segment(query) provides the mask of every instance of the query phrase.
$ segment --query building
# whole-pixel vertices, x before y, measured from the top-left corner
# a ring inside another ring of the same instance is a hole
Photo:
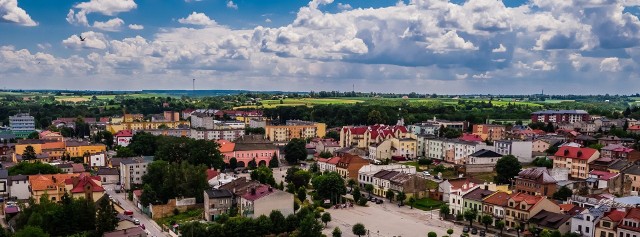
[[[494,150],[498,153],[504,155],[512,155],[516,157],[522,163],[528,163],[532,162],[532,141],[510,140],[498,140],[494,142]]]
[[[125,118],[125,122],[119,123],[111,123],[106,126],[106,130],[114,134],[122,130],[130,130],[134,131],[141,130],[147,130],[166,129],[189,128],[191,122],[187,121],[162,121],[158,122],[144,121],[139,121],[136,119],[135,121],[129,122]]]
[[[120,180],[122,187],[126,190],[130,190],[134,185],[138,184],[142,184],[142,178],[147,172],[147,166],[153,161],[153,157],[133,157],[135,158],[122,159],[120,162]]]
[[[480,136],[480,137],[483,141],[486,140],[493,141],[505,139],[506,132],[506,128],[504,125],[484,124],[474,124],[473,127],[472,134]]]
[[[9,181],[8,170],[6,169],[0,169],[0,196],[5,197],[9,195]]]
[[[610,144],[605,146],[600,149],[601,153],[601,157],[607,157],[617,159],[627,159],[632,152],[634,152],[634,149],[629,148],[620,144]]]
[[[589,170],[587,164],[599,158],[600,154],[596,149],[564,146],[562,146],[555,154],[553,158],[553,168],[569,168],[570,172],[569,176],[572,178],[587,179]]]
[[[205,212],[204,216],[206,221],[213,221],[217,219],[221,214],[228,214],[233,204],[233,193],[228,190],[222,189],[208,189],[204,191],[204,202]]]
[[[105,152],[91,153],[85,153],[84,158],[84,163],[90,166],[91,167],[103,167],[108,165],[108,157],[106,151]]]
[[[565,122],[574,123],[580,121],[588,121],[591,119],[587,111],[581,110],[546,110],[542,111],[538,111],[531,114],[531,122],[542,122],[546,123],[550,122],[555,123]]]
[[[267,125],[267,120],[263,119],[250,119],[249,122],[249,127],[252,128],[265,128]]]
[[[412,166],[404,165],[400,164],[380,165],[376,165],[370,164],[361,167],[358,172],[358,183],[361,188],[364,188],[366,184],[373,184],[373,176],[377,173],[383,170],[393,171],[397,171],[401,173],[414,174],[416,173],[416,167]]]
[[[505,226],[512,228],[525,225],[529,220],[529,219],[537,214],[541,211],[544,210],[555,213],[561,213],[560,207],[552,201],[542,196],[536,196],[523,193],[515,193],[509,197],[505,211],[506,212],[505,219]]]
[[[69,178],[65,180],[65,190],[67,190],[71,197],[76,198],[83,198],[86,200],[90,200],[94,202],[98,201],[104,194],[105,190],[102,186],[99,176],[90,176],[87,174],[81,174],[81,175],[74,177]]]
[[[118,131],[114,136],[116,146],[117,145],[125,147],[129,145],[133,137],[133,132],[130,130],[120,130],[122,131]]]
[[[9,125],[10,129],[14,135],[18,138],[26,138],[31,133],[35,131],[35,120],[33,116],[31,116],[27,113],[19,113],[13,116],[9,116]]]
[[[255,160],[257,165],[263,165],[267,166],[273,157],[279,157],[279,151],[275,144],[260,135],[246,135],[237,139],[235,143],[225,140],[217,140],[217,142],[220,146],[220,150],[224,156],[224,160],[228,165],[230,158],[235,158],[237,162],[237,167],[246,167],[250,161]]]
[[[230,141],[234,141],[239,138],[245,135],[245,129],[223,128],[218,129],[191,129],[189,136],[194,139],[199,140],[218,140],[222,139]]]
[[[464,210],[463,208],[464,202],[462,197],[467,193],[479,187],[476,183],[467,178],[459,178],[455,179],[445,180],[439,184],[438,191],[442,196],[442,201],[449,203],[451,214],[457,215],[458,214],[462,214]]]
[[[599,223],[599,220],[604,214],[610,210],[610,206],[602,205],[601,206],[589,208],[583,210],[579,213],[573,216],[571,220],[571,232],[578,233],[582,236],[589,237],[595,237],[596,229],[596,224]]]
[[[339,161],[336,165],[337,172],[346,180],[350,179],[357,180],[359,170],[364,166],[369,164],[369,161],[360,157],[355,155],[346,154],[341,157]]]
[[[624,218],[620,222],[617,227],[618,233],[619,233],[618,237],[627,236],[638,236],[640,233],[640,208],[632,208],[627,211],[627,212]]]
[[[146,237],[148,236],[145,230],[137,226],[133,227],[127,228],[126,229],[116,230],[109,232],[105,232],[103,236],[104,237]]]
[[[51,201],[55,202],[60,201],[62,197],[67,191],[66,184],[66,180],[71,178],[80,176],[80,174],[51,174],[43,175],[40,174],[36,175],[32,175],[28,178],[30,186],[30,197],[32,197],[36,203],[39,203],[42,196],[46,194]]]
[[[335,157],[331,158],[326,158],[328,159],[322,158],[318,158],[317,162],[320,172],[337,172],[337,166],[336,166],[340,160],[340,157]]]
[[[616,179],[621,175],[618,173],[613,173],[605,171],[599,170],[591,170],[587,179],[586,178],[586,183],[588,187],[594,190],[601,190],[605,189],[609,192],[609,188],[614,189],[616,185]],[[612,190],[613,192],[608,193],[618,193]]]
[[[465,163],[467,166],[470,165],[491,165],[495,166],[495,165],[500,158],[502,158],[502,155],[495,152],[491,150],[482,149],[470,155],[465,159]]]
[[[370,126],[345,126],[340,131],[340,147],[349,147],[366,148],[373,144],[379,143],[385,140],[393,138],[407,138],[411,137],[406,127],[398,125],[393,126],[383,125],[374,125]]]
[[[493,217],[494,221],[493,226],[499,220],[503,220],[505,216],[505,207],[507,206],[509,197],[510,197],[510,193],[502,191],[498,191],[488,196],[482,200],[482,206],[483,210],[482,211],[485,215],[489,215]]]
[[[597,222],[595,229],[595,237],[616,237],[618,236],[617,232],[617,228],[620,221],[624,218],[626,214],[625,210],[614,209],[605,213],[604,213],[602,218]]]
[[[84,157],[85,154],[90,154],[101,153],[106,152],[106,145],[102,144],[93,144],[89,142],[83,141],[76,141],[70,140],[65,142],[65,150],[67,154],[71,157]]]
[[[32,196],[31,195],[29,180],[29,176],[23,175],[15,175],[13,176],[9,176],[8,179],[8,184],[9,196],[15,198],[19,200],[25,200]]]
[[[239,206],[241,202],[242,197],[246,194],[252,189],[259,187],[261,184],[259,182],[247,179],[247,177],[240,177],[218,187],[218,189],[222,189],[230,191],[234,196],[232,201],[234,206]]]
[[[306,121],[294,120],[289,120],[283,125],[266,125],[265,130],[265,135],[268,140],[275,142],[287,142],[295,138],[301,139],[316,138],[320,138],[326,136],[326,124]]]
[[[488,187],[489,186],[485,186],[485,188],[477,188],[467,193],[462,197],[463,199],[464,204],[463,206],[463,210],[476,210],[478,214],[483,212],[483,200],[488,197],[495,193],[494,192],[487,189],[484,189]],[[480,221],[481,215],[478,215],[478,221]]]
[[[47,130],[39,133],[39,139],[44,140],[52,141],[57,142],[64,142],[64,137],[58,132],[52,132]]]
[[[267,185],[261,185],[250,189],[250,191],[241,196],[239,208],[239,212],[242,216],[251,218],[263,215],[268,216],[272,211],[277,210],[281,212],[285,216],[287,216],[294,213],[293,205],[294,201],[294,197],[293,194],[275,189]]]
[[[320,139],[316,142],[315,151],[318,153],[327,152],[333,154],[336,150],[340,149],[340,147],[339,142],[335,141],[335,140],[331,138],[329,139]]]
[[[99,167],[97,172],[96,175],[100,177],[102,183],[105,184],[115,184],[120,182],[120,176],[119,171],[117,168]]]
[[[143,132],[148,133],[155,136],[161,136],[182,137],[191,137],[191,134],[192,130],[187,128],[177,128],[175,129],[150,129],[134,131],[134,133]]]
[[[544,230],[553,231],[557,230],[561,233],[567,233],[571,228],[571,221],[572,217],[569,215],[561,213],[557,213],[545,210],[541,210],[541,211],[531,217],[528,222],[532,226]]]
[[[521,171],[515,178],[515,192],[525,193],[530,195],[534,195],[551,196],[555,193],[557,185],[557,181],[551,176],[547,168],[543,167],[538,167],[534,168],[529,168]]]

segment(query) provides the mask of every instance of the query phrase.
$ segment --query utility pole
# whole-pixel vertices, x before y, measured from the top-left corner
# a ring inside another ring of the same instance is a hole
[[[193,80],[192,78],[192,90],[195,91],[195,79],[196,81],[195,77]]]

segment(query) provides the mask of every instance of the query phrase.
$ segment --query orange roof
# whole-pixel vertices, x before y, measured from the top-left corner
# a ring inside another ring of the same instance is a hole
[[[632,125],[634,126],[629,126],[627,130],[640,130],[640,125]]]
[[[220,146],[219,150],[220,150],[221,153],[233,152],[235,147],[235,143],[229,141],[227,140],[221,139],[216,141]]]
[[[570,210],[574,207],[576,206],[572,204],[560,204],[557,206],[559,206],[561,210],[565,212]]]
[[[59,186],[65,186],[65,180],[70,178],[79,176],[81,174],[55,174],[51,175],[51,174],[44,175],[38,174],[40,175],[33,175],[29,176],[29,182],[33,191],[55,190]]]
[[[98,184],[94,178],[87,176],[83,176],[85,177],[81,177],[77,184],[73,188],[70,192],[73,193],[82,193],[84,192],[84,188],[86,185],[90,185],[92,190],[92,192],[104,192],[105,190],[102,186]]]
[[[508,202],[508,199],[510,195],[506,192],[498,191],[500,192],[496,192],[492,195],[484,199],[483,202],[486,203],[495,205],[500,206],[506,206]]]
[[[542,201],[542,196],[535,196],[524,193],[514,193],[516,194],[512,194],[511,199],[518,203],[523,202],[529,205],[534,205],[540,201],[541,199]]]

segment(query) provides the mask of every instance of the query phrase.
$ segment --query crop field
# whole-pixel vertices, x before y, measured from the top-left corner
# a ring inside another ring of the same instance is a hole
[[[93,96],[76,96],[72,95],[68,96],[66,95],[62,95],[64,96],[55,96],[56,100],[58,101],[75,102],[79,102],[90,101],[92,97]],[[133,98],[141,98],[162,97],[167,97],[166,95],[156,94],[123,94],[123,96]],[[96,95],[97,100],[110,100],[114,99],[117,95]]]
[[[288,98],[282,100],[282,104],[280,100],[262,100],[262,107],[267,108],[274,108],[280,106],[312,106],[316,105],[337,104],[350,104],[361,103],[365,101],[359,100],[348,99],[336,98],[326,98],[318,99],[312,98],[292,99]],[[235,109],[244,108],[254,108],[257,106],[252,106],[248,105],[250,106],[245,106],[235,107]]]
[[[575,100],[546,100],[540,103],[543,103],[554,104],[566,102],[575,102]]]

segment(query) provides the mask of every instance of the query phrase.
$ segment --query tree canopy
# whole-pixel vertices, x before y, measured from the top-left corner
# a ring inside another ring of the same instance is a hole
[[[300,139],[295,138],[290,140],[287,144],[284,149],[285,155],[285,160],[290,164],[296,164],[301,160],[305,160],[307,156],[306,143],[305,141]]]
[[[509,184],[512,178],[518,175],[521,170],[521,164],[515,156],[511,155],[506,155],[501,158],[497,161],[496,168],[496,172],[497,174],[494,179],[496,183],[503,184]]]

